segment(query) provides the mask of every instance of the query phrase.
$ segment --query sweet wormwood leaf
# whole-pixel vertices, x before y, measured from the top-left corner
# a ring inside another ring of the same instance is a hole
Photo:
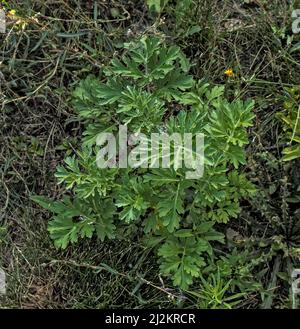
[[[70,218],[66,217],[62,215],[63,216],[55,216],[51,222],[50,220],[48,231],[49,229],[50,234],[54,241],[55,246],[64,249],[68,246],[69,243],[74,243],[78,242],[78,237],[85,238],[91,238],[95,229],[93,225],[93,221],[86,219],[80,222],[76,223]]]
[[[193,277],[198,277],[200,273],[200,269],[205,265],[204,257],[201,257],[202,253],[208,250],[208,245],[205,240],[197,239],[189,237],[190,238],[173,238],[164,243],[157,253],[164,259],[160,267],[161,271],[165,274],[170,274],[174,273],[173,277],[173,281],[174,285],[178,285],[183,289],[187,289],[192,282]]]
[[[163,222],[163,225],[167,227],[167,228],[170,233],[174,232],[175,229],[179,228],[180,216],[184,212],[182,195],[183,197],[183,191],[181,188],[180,182],[175,190],[169,190],[165,192],[161,192],[160,195],[162,199],[158,202],[157,206],[157,210],[159,215]]]
[[[85,127],[81,149],[72,156],[66,157],[64,165],[58,166],[56,175],[59,184],[64,184],[67,196],[56,202],[36,195],[32,198],[36,203],[54,213],[48,228],[56,247],[63,248],[84,238],[91,238],[94,234],[103,242],[123,234],[130,235],[144,233],[146,247],[157,249],[161,274],[170,277],[175,285],[185,289],[204,271],[208,274],[216,268],[220,258],[215,252],[215,244],[224,243],[224,234],[215,228],[216,223],[225,223],[238,216],[240,209],[240,198],[250,198],[255,190],[244,174],[240,175],[237,168],[246,163],[244,147],[248,142],[247,129],[252,123],[254,102],[238,100],[229,103],[224,96],[224,86],[211,86],[201,81],[195,82],[192,76],[188,75],[189,62],[177,46],[166,46],[164,41],[157,37],[144,36],[139,40],[124,45],[125,53],[113,59],[104,72],[105,76],[102,80],[92,75],[79,82],[73,94],[73,105]],[[116,132],[119,124],[126,125],[129,132],[141,132],[148,136],[152,133],[176,133],[182,139],[185,133],[190,133],[194,144],[198,133],[204,134],[204,176],[196,179],[187,179],[186,173],[191,171],[191,163],[180,163],[181,152],[170,146],[171,168],[117,168],[98,169],[96,162],[96,154],[104,145],[95,145],[100,132]],[[157,11],[161,9],[159,1],[155,1]]]

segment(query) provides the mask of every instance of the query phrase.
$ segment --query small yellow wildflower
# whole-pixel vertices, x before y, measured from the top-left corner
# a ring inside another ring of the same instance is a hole
[[[8,16],[12,18],[16,15],[16,10],[11,10],[8,12]]]
[[[26,27],[28,23],[28,20],[25,18],[18,16],[16,10],[12,9],[7,14],[8,17],[13,21],[14,25],[17,29],[22,29],[23,31]]]
[[[229,77],[233,77],[234,75],[234,73],[232,69],[230,68],[226,70],[225,70],[224,74]]]

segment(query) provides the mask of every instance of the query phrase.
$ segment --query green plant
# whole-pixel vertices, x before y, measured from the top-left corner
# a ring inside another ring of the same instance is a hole
[[[259,260],[257,256],[253,251],[251,252],[248,250],[247,245],[245,245],[239,248],[235,247],[228,251],[226,255],[219,256],[217,260],[212,259],[210,262],[208,267],[204,270],[203,274],[210,273],[219,273],[222,279],[226,281],[230,281],[230,290],[232,294],[236,291],[248,292],[250,293],[261,289],[262,287],[260,283],[255,278],[253,274],[255,272],[254,269],[256,267]]]
[[[254,102],[237,100],[230,102],[225,99],[223,86],[210,87],[208,83],[196,82],[187,74],[190,64],[178,47],[173,46],[167,47],[161,38],[144,36],[139,41],[124,45],[126,50],[121,59],[114,58],[104,72],[105,77],[104,82],[92,75],[80,82],[73,95],[73,104],[80,119],[84,122],[86,129],[83,135],[83,148],[73,156],[66,158],[64,166],[59,166],[56,175],[60,184],[64,183],[67,190],[72,192],[72,197],[66,196],[60,201],[53,201],[40,196],[34,196],[33,200],[56,214],[49,224],[49,232],[57,247],[64,248],[82,238],[91,238],[94,234],[102,241],[113,238],[121,239],[123,234],[143,234],[146,246],[157,249],[159,258],[161,274],[172,277],[174,285],[187,289],[194,279],[200,276],[202,270],[214,254],[214,246],[224,243],[224,235],[218,228],[218,223],[226,223],[232,218],[236,218],[240,211],[239,199],[250,197],[255,191],[253,185],[247,180],[245,175],[238,172],[239,166],[246,163],[244,147],[248,142],[246,129],[252,125]],[[174,166],[168,169],[130,168],[98,169],[96,162],[97,153],[102,148],[95,142],[102,132],[115,132],[118,124],[126,125],[129,131],[146,133],[161,132],[184,134],[190,132],[195,142],[196,134],[201,133],[205,135],[204,156],[204,176],[196,179],[187,179],[186,174],[189,169],[184,166],[180,169],[176,165],[176,154],[172,153],[172,162]]]
[[[201,287],[200,291],[195,290],[193,291],[188,291],[188,294],[195,298],[197,307],[201,309],[231,309],[242,302],[247,294],[245,293],[228,294],[232,282],[231,280],[225,281],[222,278],[218,269],[217,274],[211,273],[207,279],[204,279],[202,275],[200,275],[201,283]]]
[[[284,139],[287,140],[290,145],[283,150],[283,161],[290,161],[300,157],[300,96],[300,88],[295,87],[287,90],[287,99],[284,104],[285,111],[277,113],[277,116],[280,118],[284,125],[284,129],[285,133]]]
[[[255,170],[252,171],[262,179],[257,184],[257,193],[250,201],[253,212],[244,212],[243,215],[246,221],[251,223],[251,235],[241,247],[249,251],[252,256],[248,264],[256,267],[251,271],[258,280],[265,287],[264,291],[260,290],[262,299],[262,303],[261,307],[266,308],[276,307],[282,303],[278,301],[278,296],[287,294],[291,286],[291,273],[293,268],[298,268],[300,256],[299,249],[300,234],[299,227],[299,204],[300,200],[299,191],[300,179],[298,165],[299,159],[283,164],[282,161],[269,151],[255,154],[256,160]]]
[[[194,1],[195,0],[182,0],[176,1],[176,4],[172,4],[168,7],[169,0],[146,0],[146,2],[150,11],[153,11],[159,14],[166,8],[167,9],[173,9],[175,13],[176,17],[176,21],[178,25],[181,23],[182,18],[188,11],[191,7],[196,5]]]
[[[178,0],[174,1],[164,0],[146,0],[146,2],[150,12],[156,16],[156,19],[163,16],[161,20],[156,20],[156,26],[160,24],[165,25],[165,19],[167,16],[169,25],[164,27],[169,29],[169,33],[173,35],[174,38],[188,37],[201,31],[201,24],[199,24],[199,19],[200,5],[199,1],[191,0]]]
[[[160,13],[162,9],[162,7],[166,1],[168,1],[168,0],[164,1],[162,0],[146,0],[146,2],[148,6],[150,11],[152,11],[152,10],[157,13]]]

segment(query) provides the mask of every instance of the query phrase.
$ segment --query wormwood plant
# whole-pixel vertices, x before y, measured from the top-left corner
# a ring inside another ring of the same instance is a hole
[[[66,157],[64,166],[58,166],[56,175],[59,184],[65,184],[66,194],[61,200],[55,201],[39,196],[32,197],[38,203],[55,214],[49,223],[49,231],[56,247],[65,249],[70,243],[76,243],[81,238],[90,238],[95,235],[102,241],[115,238],[120,239],[126,234],[132,234],[132,239],[138,235],[144,235],[145,244],[158,252],[161,273],[172,278],[174,285],[186,289],[208,264],[220,259],[214,248],[224,243],[224,236],[220,228],[232,218],[237,218],[240,211],[240,199],[250,197],[254,192],[254,188],[245,175],[238,172],[239,166],[246,164],[244,147],[248,142],[246,129],[252,124],[254,102],[237,100],[230,102],[225,99],[223,86],[210,87],[207,83],[196,81],[188,73],[190,64],[178,47],[167,47],[161,38],[144,36],[138,41],[126,44],[121,59],[114,58],[104,72],[103,78],[91,76],[80,82],[73,94],[73,102],[77,115],[86,124],[81,148],[73,156]],[[186,179],[187,168],[174,166],[168,169],[134,168],[121,169],[117,168],[98,169],[95,156],[101,147],[96,145],[97,138],[101,132],[115,132],[119,124],[126,125],[129,131],[148,134],[153,132],[190,133],[195,137],[196,133],[203,133],[205,137],[205,160],[203,177],[195,179]]]

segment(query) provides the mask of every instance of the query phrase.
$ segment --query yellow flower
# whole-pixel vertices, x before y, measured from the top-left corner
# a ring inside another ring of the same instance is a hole
[[[8,16],[12,18],[16,15],[16,10],[11,10],[8,12]]]
[[[225,70],[224,74],[229,77],[233,77],[234,75],[234,73],[232,69],[230,68],[226,70]]]
[[[28,24],[28,20],[22,17],[18,16],[16,10],[12,9],[7,14],[7,15],[14,23],[14,27],[24,30]]]

